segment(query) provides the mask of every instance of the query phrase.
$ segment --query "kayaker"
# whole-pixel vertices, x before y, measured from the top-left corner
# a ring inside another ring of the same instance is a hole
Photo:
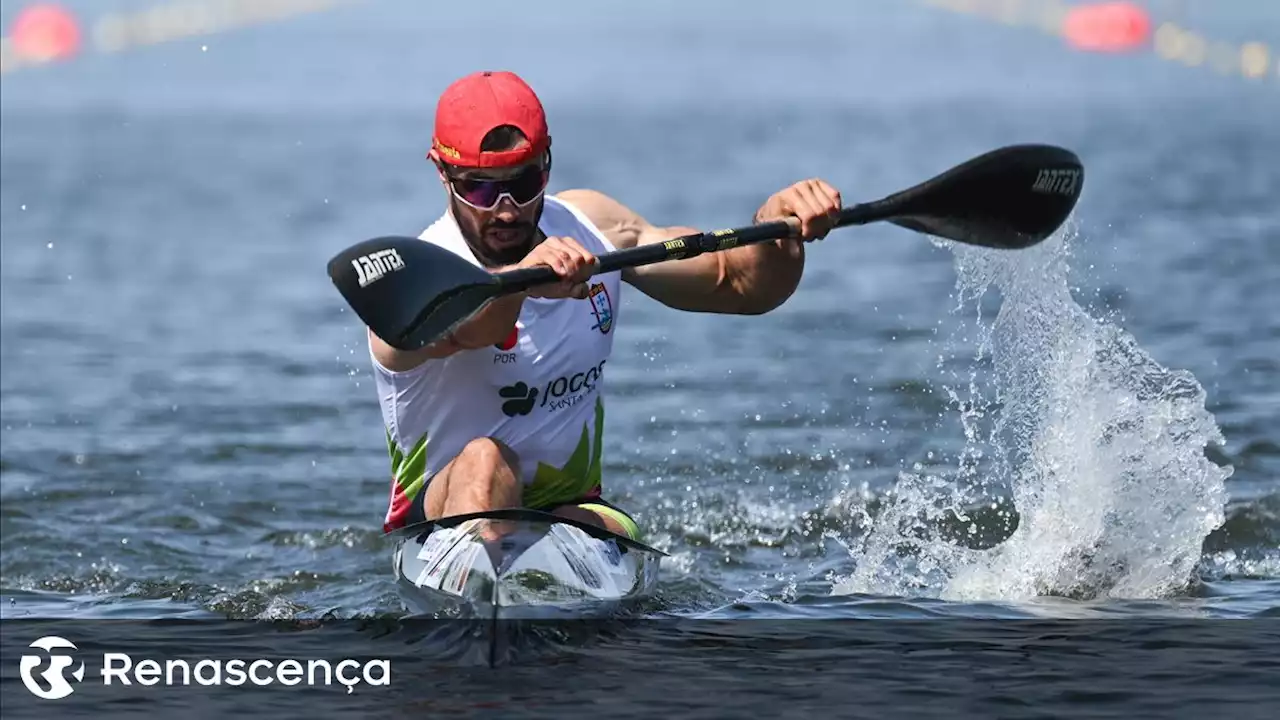
[[[589,277],[596,255],[700,232],[690,227],[654,225],[609,196],[584,188],[546,194],[552,163],[550,137],[542,104],[528,84],[513,72],[477,72],[453,82],[439,97],[429,158],[434,162],[446,195],[447,210],[419,236],[493,272],[548,264],[563,281],[495,300],[437,344],[413,352],[396,350],[369,332],[370,347],[392,466],[391,501],[383,529],[387,531],[428,519],[506,507],[530,507],[581,520],[639,540],[636,521],[602,497],[603,381],[620,315],[620,286],[623,281],[669,307],[686,311],[761,315],[781,305],[796,289],[804,268],[803,242],[825,237],[842,206],[839,192],[820,178],[800,181],[770,196],[754,214],[756,223],[796,216],[802,222],[800,237]]]

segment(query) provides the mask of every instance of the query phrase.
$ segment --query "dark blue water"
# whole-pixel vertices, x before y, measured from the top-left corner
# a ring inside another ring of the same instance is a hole
[[[628,292],[607,387],[606,492],[635,513],[649,541],[671,553],[652,613],[685,617],[1264,617],[1280,607],[1280,174],[1280,88],[1155,59],[1072,55],[1053,38],[908,3],[803,1],[781,5],[557,3],[538,9],[512,2],[429,10],[411,2],[373,2],[266,26],[17,72],[4,78],[0,141],[1,471],[3,616],[80,618],[394,616],[401,611],[380,526],[387,499],[388,461],[360,328],[323,273],[331,254],[370,235],[418,232],[444,208],[426,152],[435,97],[452,78],[480,67],[516,68],[544,95],[556,144],[555,189],[589,186],[611,193],[656,222],[712,228],[745,224],[766,195],[802,177],[824,176],[854,202],[893,193],[997,145],[1056,142],[1078,152],[1089,170],[1084,196],[1067,229],[1037,249],[1013,255],[951,247],[891,226],[842,230],[812,249],[803,286],[782,309],[759,318],[682,315]]]

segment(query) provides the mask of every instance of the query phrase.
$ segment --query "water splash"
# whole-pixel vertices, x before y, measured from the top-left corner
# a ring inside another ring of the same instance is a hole
[[[1205,408],[1205,392],[1189,372],[1164,368],[1139,347],[1135,339],[1112,322],[1090,315],[1074,301],[1069,284],[1069,243],[1075,233],[1067,229],[1034,249],[1011,254],[947,244],[955,254],[959,310],[973,313],[956,337],[970,327],[977,350],[948,390],[964,431],[964,445],[949,473],[903,472],[891,497],[863,536],[850,545],[858,566],[851,575],[834,583],[833,594],[869,593],[965,600],[1022,600],[1049,595],[1083,598],[1149,598],[1169,595],[1185,587],[1200,561],[1204,538],[1224,521],[1225,480],[1232,472],[1209,461],[1203,448],[1223,441],[1212,415]],[[967,539],[1000,531],[1002,541],[985,548]],[[999,294],[998,310],[993,320],[983,320],[984,307]]]

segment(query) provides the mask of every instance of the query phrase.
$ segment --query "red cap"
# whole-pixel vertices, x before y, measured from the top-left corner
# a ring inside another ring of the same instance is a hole
[[[442,94],[437,105],[432,148],[428,156],[445,163],[466,167],[499,167],[521,164],[537,158],[551,143],[541,101],[527,83],[514,73],[486,71],[471,74],[452,83]],[[528,139],[528,143],[514,150],[480,153],[481,142],[489,131],[501,125],[512,125],[521,130]]]

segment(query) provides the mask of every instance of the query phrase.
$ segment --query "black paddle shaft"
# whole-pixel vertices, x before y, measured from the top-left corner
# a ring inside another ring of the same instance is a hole
[[[725,250],[736,247],[788,237],[799,230],[799,220],[772,222],[749,227],[684,236],[658,243],[605,253],[597,257],[597,266],[592,275],[612,272],[623,269],[672,260],[686,259],[705,253]],[[554,282],[560,279],[554,270],[546,266],[501,272],[494,276],[504,293],[522,291],[538,285]],[[848,208],[843,213],[850,213],[856,208]],[[839,225],[850,224],[842,219]]]

